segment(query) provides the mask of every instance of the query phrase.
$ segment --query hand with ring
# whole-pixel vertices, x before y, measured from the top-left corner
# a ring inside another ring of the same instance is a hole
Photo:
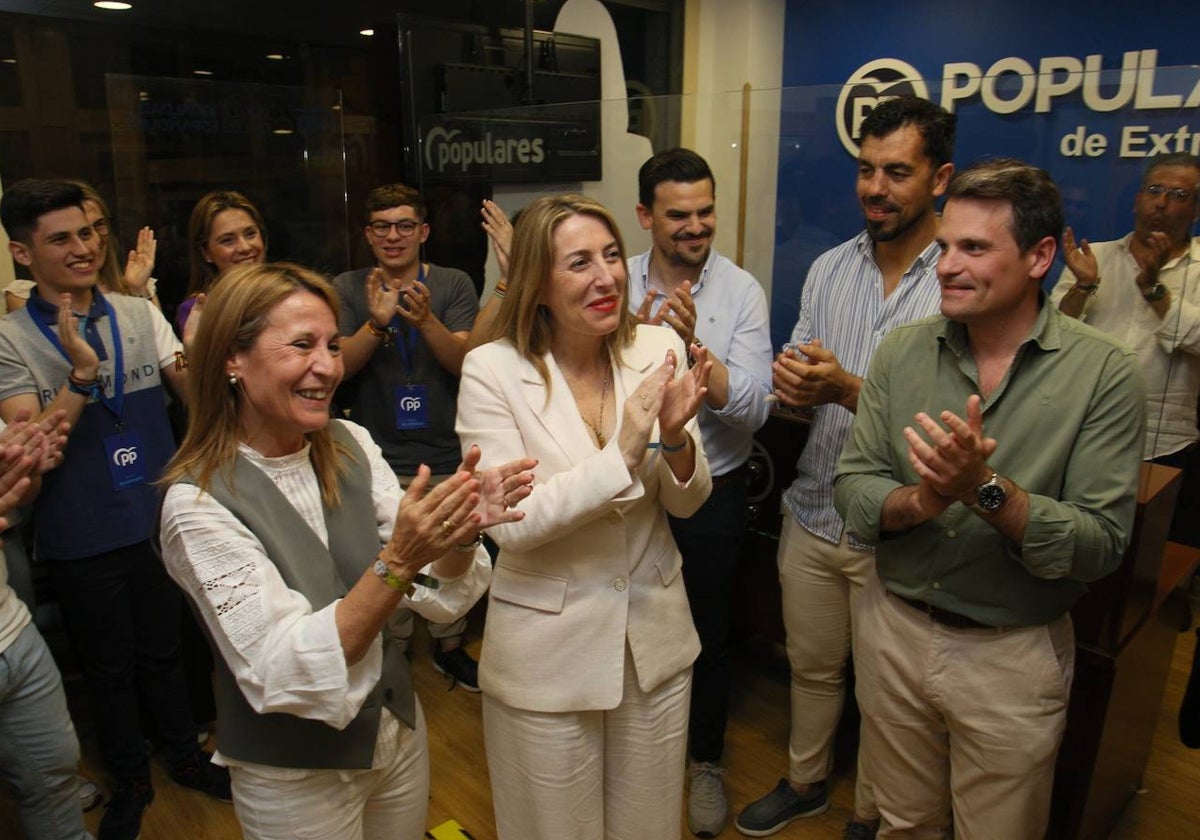
[[[427,564],[437,561],[458,545],[472,542],[480,532],[472,512],[479,499],[480,482],[468,471],[460,471],[430,490],[430,469],[422,464],[400,502],[391,537],[382,555],[395,575],[409,580]]]

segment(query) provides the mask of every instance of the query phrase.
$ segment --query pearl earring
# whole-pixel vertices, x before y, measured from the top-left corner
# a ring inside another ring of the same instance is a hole
[[[238,384],[238,378],[235,372],[231,372],[228,377],[229,385],[236,388]]]

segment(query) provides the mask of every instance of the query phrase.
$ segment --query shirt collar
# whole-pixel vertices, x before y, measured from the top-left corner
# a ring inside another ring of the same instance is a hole
[[[28,305],[41,322],[52,326],[57,323],[58,313],[58,305],[44,299],[40,295],[38,287],[35,285],[30,291],[30,295]],[[93,299],[85,317],[90,321],[97,320],[106,313],[102,303],[103,298],[99,288],[93,286]],[[75,313],[80,316],[85,313]]]
[[[923,274],[927,271],[935,268],[939,253],[939,249],[936,240],[932,240],[927,246],[915,259],[905,272],[904,277],[916,274]],[[866,230],[862,230],[856,237],[854,241],[859,253],[866,259],[874,262],[873,243]]]
[[[1021,345],[1033,343],[1037,345],[1044,351],[1052,351],[1061,348],[1061,326],[1056,307],[1048,304],[1045,293],[1039,292],[1039,311],[1038,316],[1030,332]],[[942,327],[937,338],[960,357],[970,353],[966,325],[943,317]]]
[[[653,290],[656,294],[663,295],[662,290],[651,289],[648,274],[653,252],[653,247],[635,258],[635,265],[636,277],[640,282],[643,295],[650,294]],[[693,284],[691,294],[696,295],[703,286],[718,256],[715,247],[710,247],[709,253],[705,263],[697,279]]]

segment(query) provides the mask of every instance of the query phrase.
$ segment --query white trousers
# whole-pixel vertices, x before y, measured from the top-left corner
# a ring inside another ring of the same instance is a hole
[[[937,623],[922,612],[888,594],[878,577],[874,575],[860,599],[857,695],[863,714],[866,758],[882,820],[878,838],[941,838],[951,836],[969,839],[1030,840],[1044,836],[1048,821],[1055,761],[1064,728],[1074,660],[1074,639],[1069,614],[1046,625],[1005,629],[953,629]]]
[[[834,736],[844,703],[846,661],[858,632],[855,607],[864,585],[874,574],[874,553],[850,547],[844,536],[839,544],[830,543],[808,532],[790,516],[785,516],[777,558],[782,594],[782,608],[791,677],[791,723],[789,743],[789,780],[802,785],[827,779],[832,768]],[[869,821],[879,817],[860,745],[856,777],[854,813],[860,818]]]
[[[293,770],[239,766],[230,766],[235,810],[246,840],[418,840],[425,834],[430,784],[426,724],[419,700],[415,731],[397,722],[398,735],[388,743],[377,742],[376,767],[368,770]]]
[[[504,840],[675,840],[680,836],[691,678],[690,667],[647,694],[640,690],[627,647],[624,671],[624,689],[621,703],[613,710],[552,713],[535,712],[510,707],[483,693],[483,718],[486,749],[499,839]]]

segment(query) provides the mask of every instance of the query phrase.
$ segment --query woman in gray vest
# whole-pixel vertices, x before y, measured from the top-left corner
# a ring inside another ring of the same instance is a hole
[[[219,748],[214,760],[230,767],[236,811],[246,838],[419,838],[424,834],[429,781],[425,726],[402,653],[385,645],[380,632],[389,614],[402,602],[433,621],[450,621],[467,611],[489,585],[490,562],[479,541],[482,528],[523,517],[511,508],[530,493],[532,460],[521,460],[478,473],[479,450],[471,450],[454,478],[427,492],[426,466],[402,497],[393,473],[364,428],[329,418],[330,400],[342,377],[335,291],[324,278],[296,265],[270,264],[235,268],[221,277],[204,304],[189,378],[190,427],[166,474],[161,539],[166,568],[194,603],[216,651]]]

